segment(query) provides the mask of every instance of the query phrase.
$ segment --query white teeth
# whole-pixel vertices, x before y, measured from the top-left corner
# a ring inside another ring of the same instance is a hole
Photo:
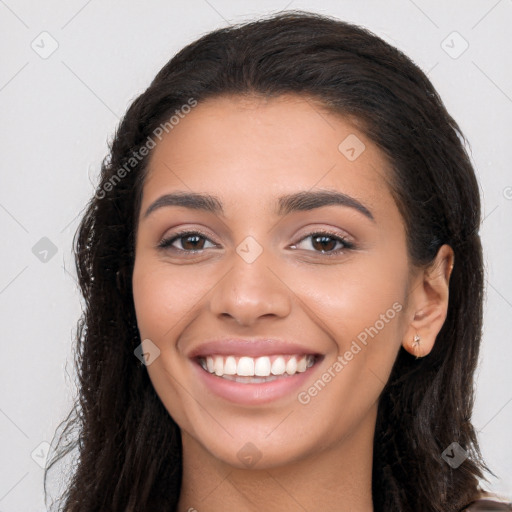
[[[271,371],[271,365],[269,357],[265,356],[256,359],[254,371],[254,375],[259,376],[269,376]]]
[[[254,376],[254,359],[250,357],[241,357],[239,360],[237,368],[237,374],[240,376]]]
[[[297,360],[293,357],[291,358],[290,358],[286,364],[286,373],[289,373],[287,374],[292,375],[296,373],[297,367]]]
[[[271,373],[274,375],[282,375],[285,373],[286,365],[285,361],[283,357],[280,356],[276,358],[272,364],[271,369]]]
[[[268,382],[281,376],[285,377],[304,372],[315,363],[315,358],[313,355],[293,356],[263,356],[255,358],[246,356],[239,357],[237,362],[237,357],[233,356],[226,356],[217,355],[213,356],[207,356],[199,359],[200,365],[207,371],[220,377],[224,377],[229,380],[234,380],[240,382]]]
[[[224,375],[235,375],[237,372],[237,366],[236,359],[232,356],[228,356],[224,364]]]
[[[215,374],[219,376],[223,375],[223,371],[224,363],[222,356],[216,356],[214,360],[214,370]]]

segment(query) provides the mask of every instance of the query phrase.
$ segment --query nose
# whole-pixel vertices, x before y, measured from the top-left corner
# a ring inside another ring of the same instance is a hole
[[[238,324],[242,326],[252,326],[262,318],[283,318],[290,314],[291,309],[293,292],[289,289],[283,276],[279,275],[275,264],[273,269],[264,252],[254,261],[250,262],[243,259],[238,253],[234,252],[232,257],[233,263],[232,267],[214,289],[210,299],[210,311],[218,317],[231,318]]]

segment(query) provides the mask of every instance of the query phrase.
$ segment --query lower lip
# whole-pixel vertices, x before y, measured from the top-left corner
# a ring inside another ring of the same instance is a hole
[[[222,378],[205,370],[194,360],[193,365],[198,373],[201,380],[208,389],[215,394],[231,402],[246,405],[256,405],[268,403],[295,392],[301,388],[305,387],[305,382],[310,376],[313,370],[317,365],[318,361],[304,372],[300,372],[290,376],[279,378],[270,382],[254,383],[242,383]]]

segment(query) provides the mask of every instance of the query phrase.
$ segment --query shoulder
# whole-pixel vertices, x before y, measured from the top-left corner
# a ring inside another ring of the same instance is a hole
[[[470,504],[460,512],[505,512],[512,511],[512,502],[505,501],[498,498],[490,497],[487,497],[478,499]]]

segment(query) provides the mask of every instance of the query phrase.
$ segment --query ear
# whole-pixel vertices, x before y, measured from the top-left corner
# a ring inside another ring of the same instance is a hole
[[[447,315],[449,294],[449,281],[454,263],[454,256],[453,249],[447,244],[440,247],[434,261],[426,268],[419,271],[412,281],[409,293],[408,307],[407,311],[410,319],[409,324],[406,328],[402,344],[405,350],[417,357],[423,357],[429,354],[433,347],[437,336],[443,325]]]

